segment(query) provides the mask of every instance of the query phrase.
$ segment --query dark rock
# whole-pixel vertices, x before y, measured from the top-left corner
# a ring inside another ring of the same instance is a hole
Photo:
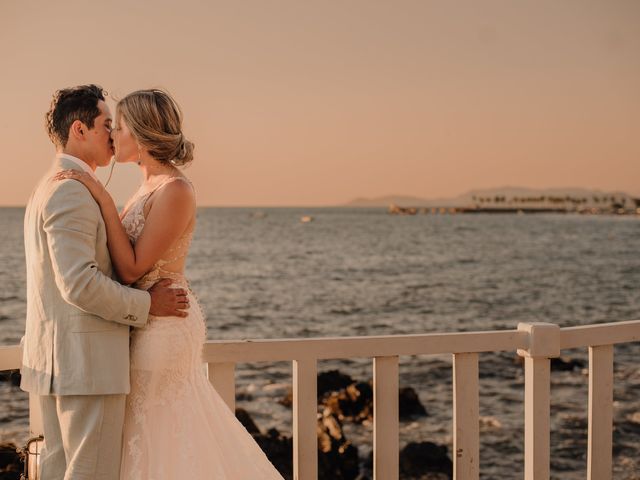
[[[318,447],[321,452],[330,452],[335,446],[345,442],[346,440],[344,436],[341,423],[337,416],[332,413],[330,409],[325,408],[322,414],[318,417],[317,433],[318,437]]]
[[[291,389],[289,389],[285,396],[279,400],[278,399],[278,403],[288,408],[292,408],[293,406],[293,393]]]
[[[333,391],[338,391],[355,382],[349,375],[341,373],[339,370],[331,370],[326,372],[322,372],[318,374],[317,389],[317,394],[320,399],[325,393]]]
[[[421,416],[428,416],[427,412],[425,408],[422,404],[415,390],[411,387],[402,387],[399,391],[399,415],[401,419],[404,419]]]
[[[16,369],[13,370],[0,371],[0,382],[8,382],[17,387],[19,386],[21,381],[21,377],[20,370]]]
[[[293,467],[292,463],[293,449],[292,439],[283,435],[275,428],[270,428],[264,435],[260,430],[247,411],[241,408],[236,408],[236,416],[249,432],[274,466],[286,480],[291,480],[293,477]]]
[[[551,371],[565,371],[582,370],[585,366],[585,362],[581,360],[575,359],[571,359],[567,357],[561,357],[557,358],[551,358]]]
[[[318,463],[318,474],[320,479],[343,480],[356,480],[359,476],[359,459],[357,447],[348,442],[337,450],[328,452],[319,452]]]
[[[317,379],[317,395],[319,400],[328,393],[341,390],[355,382],[349,375],[341,373],[339,370],[331,370],[329,371],[319,373]],[[293,393],[291,388],[287,393],[278,403],[288,408],[291,408],[293,404]]]
[[[0,480],[20,480],[23,478],[21,472],[13,471],[0,471]]]
[[[14,443],[0,443],[0,480],[19,480],[24,468],[22,457],[18,452]]]
[[[324,404],[329,410],[341,420],[347,419],[356,423],[361,423],[366,420],[372,420],[373,416],[373,390],[370,383],[361,382],[351,384],[344,389],[338,392],[333,392],[322,400]]]
[[[259,429],[249,414],[245,409],[240,408],[236,408],[235,413],[236,417],[249,433],[254,434],[259,434],[261,433]]]
[[[249,401],[253,401],[254,398],[252,394],[247,392],[239,391],[237,392],[236,393],[236,401],[244,401],[248,402]]]
[[[318,418],[317,430],[318,436],[318,466],[320,479],[345,480],[356,480],[359,474],[359,464],[358,449],[345,439],[340,420],[326,408]],[[265,434],[261,433],[247,411],[243,409],[236,409],[236,415],[247,429],[275,467],[285,479],[290,480],[293,476],[293,467],[292,463],[293,449],[292,438],[283,435],[275,428],[269,429]]]
[[[325,408],[323,412],[319,417],[317,426],[319,455],[318,458],[318,470],[319,478],[323,479],[348,480],[356,480],[360,474],[358,449],[345,438],[340,420],[333,414],[329,408]]]
[[[345,390],[347,396],[350,414],[351,417],[358,423],[367,419],[371,420],[373,416],[373,388],[371,382],[359,382],[347,386]]]
[[[373,390],[371,382],[360,382],[350,384],[344,389],[337,392],[333,392],[322,399],[322,403],[327,407],[341,420],[347,419],[356,423],[361,423],[365,421],[371,421],[373,418]],[[399,415],[401,419],[405,419],[420,416],[426,416],[427,412],[425,408],[421,403],[415,390],[410,387],[404,387],[399,390]]]
[[[266,435],[262,434],[253,435],[254,439],[265,453],[269,460],[286,480],[291,480],[293,477],[293,466],[292,462],[293,452],[293,443],[291,438],[280,434],[275,428],[271,428]]]
[[[293,453],[293,446],[291,438],[281,435],[277,429],[271,428],[264,435],[260,430],[248,412],[242,408],[236,408],[235,413],[236,417],[252,436],[271,462],[284,478],[288,480],[292,479],[293,475],[292,457]]]
[[[373,391],[372,382],[354,382],[351,377],[336,370],[332,370],[318,374],[318,394],[319,404],[330,408],[331,412],[341,420],[347,419],[354,422],[360,423],[373,420]],[[425,416],[429,414],[421,403],[417,394],[412,387],[404,387],[399,390],[399,402],[400,418],[405,419],[418,416]],[[293,404],[293,395],[290,391],[278,402],[286,407],[291,408]]]
[[[404,447],[400,453],[400,473],[401,478],[424,478],[426,473],[442,474],[446,475],[446,478],[451,479],[453,474],[453,464],[447,453],[448,448],[444,445],[440,445],[430,442],[421,442],[419,443],[411,442]]]

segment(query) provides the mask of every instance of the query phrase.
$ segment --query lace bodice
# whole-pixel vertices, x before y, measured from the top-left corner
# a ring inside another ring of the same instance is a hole
[[[184,260],[187,256],[194,232],[194,225],[190,225],[182,235],[142,278],[135,282],[134,287],[142,289],[147,289],[161,278],[172,278],[174,283],[185,284],[184,276]],[[184,181],[194,188],[189,180],[181,176],[175,176],[161,182],[151,190],[133,197],[126,207],[121,215],[121,220],[131,243],[135,245],[144,228],[146,218],[145,207],[151,196],[166,185],[174,181]]]

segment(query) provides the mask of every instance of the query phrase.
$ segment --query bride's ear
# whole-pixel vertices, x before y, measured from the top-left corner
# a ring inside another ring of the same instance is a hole
[[[153,161],[153,157],[149,152],[149,148],[136,141],[138,154],[137,153],[137,158],[136,162],[140,165],[143,161],[145,159],[149,158]]]

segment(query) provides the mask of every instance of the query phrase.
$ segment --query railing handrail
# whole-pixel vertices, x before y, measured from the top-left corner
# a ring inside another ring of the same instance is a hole
[[[356,337],[323,337],[317,338],[222,341],[206,341],[203,352],[203,360],[208,363],[223,362],[287,361],[302,358],[314,358],[319,360],[357,358],[367,358],[402,355],[432,355],[458,353],[476,353],[514,350],[518,348],[527,348],[528,340],[526,333],[516,330],[417,334],[409,335],[368,336]]]
[[[203,350],[203,363],[286,361],[302,358],[315,358],[319,360],[354,358],[369,358],[396,355],[426,355],[495,352],[499,351],[526,350],[529,345],[529,335],[521,330],[491,330],[486,331],[393,335],[283,339],[210,340],[205,342]],[[640,341],[640,320],[631,320],[560,328],[560,349],[569,349]],[[21,349],[19,345],[0,346],[0,371],[20,368],[21,360]]]
[[[621,343],[628,343],[640,340],[640,320],[627,321],[604,323],[561,328],[560,346],[561,350],[604,345],[613,345]]]

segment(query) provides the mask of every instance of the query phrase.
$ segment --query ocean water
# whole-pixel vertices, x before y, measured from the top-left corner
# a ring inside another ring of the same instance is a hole
[[[186,272],[207,316],[208,339],[282,338],[423,333],[516,328],[518,321],[550,321],[564,326],[640,319],[640,217],[556,215],[524,215],[390,216],[383,209],[205,208],[198,210],[198,224]],[[523,421],[523,371],[513,352],[481,355],[481,478],[522,479]],[[552,477],[569,480],[586,477],[586,427],[588,379],[584,371],[552,372]],[[401,357],[400,384],[415,387],[430,416],[401,423],[401,442],[428,440],[451,445],[452,435],[451,357],[445,356]],[[640,471],[640,376],[637,343],[616,347],[614,401],[614,459],[616,478],[635,479]],[[22,226],[23,208],[0,208],[0,345],[17,344],[22,334],[25,314],[25,283]],[[287,363],[238,364],[237,377],[239,404],[249,410],[262,430],[274,426],[284,432],[291,432],[291,411],[277,403],[291,382],[291,365]],[[7,382],[0,382],[0,441],[24,441],[28,419],[26,396]],[[321,361],[319,370],[338,368],[362,381],[373,376],[369,360]],[[345,433],[365,457],[371,450],[372,425],[345,425]],[[570,358],[587,361],[586,349],[562,352]],[[303,214],[315,217],[311,223],[300,223]]]

